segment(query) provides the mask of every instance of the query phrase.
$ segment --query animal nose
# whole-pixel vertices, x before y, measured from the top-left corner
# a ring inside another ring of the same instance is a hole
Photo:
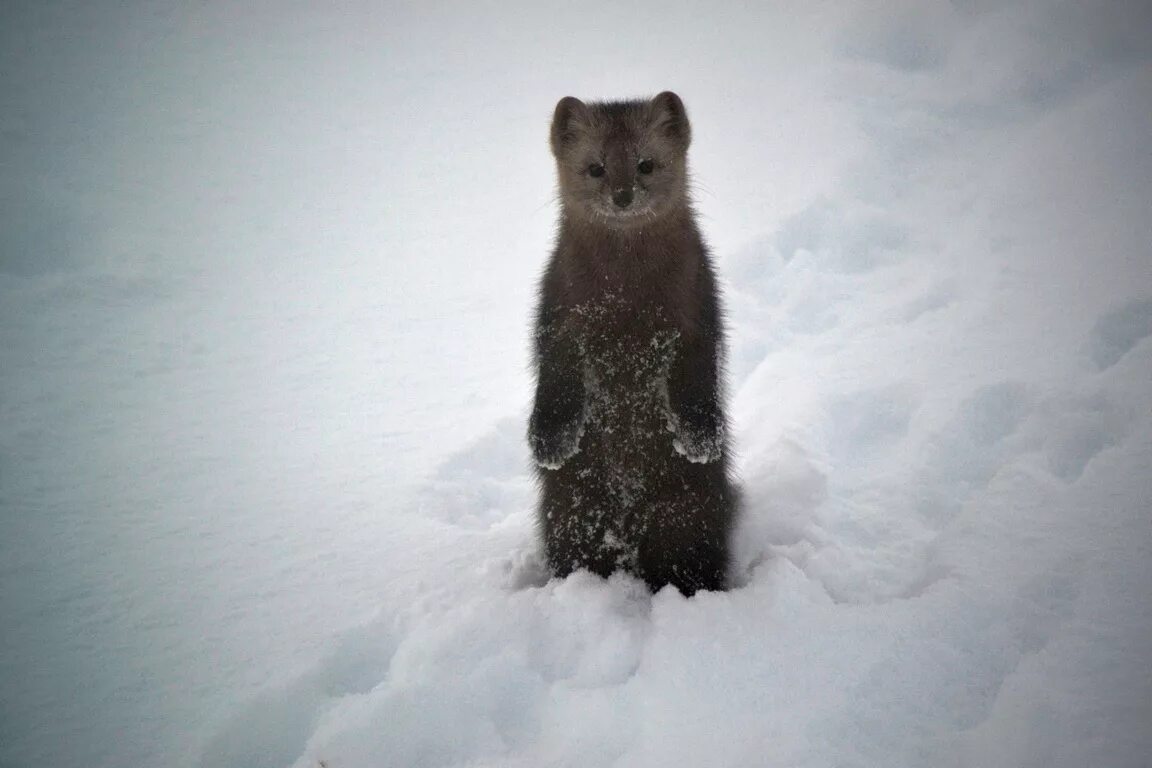
[[[633,191],[629,188],[622,188],[614,191],[612,198],[616,206],[622,209],[626,208],[633,202]]]

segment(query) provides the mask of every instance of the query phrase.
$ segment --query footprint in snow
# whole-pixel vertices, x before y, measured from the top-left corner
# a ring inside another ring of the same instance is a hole
[[[226,724],[212,737],[201,757],[201,765],[216,768],[279,768],[292,764],[303,751],[314,728],[317,717],[334,702],[345,697],[367,693],[387,677],[398,644],[390,630],[377,622],[356,629],[344,636],[335,648],[314,666],[286,683],[266,690],[256,696],[241,710],[229,716]]]
[[[1101,316],[1092,329],[1089,340],[1089,352],[1098,369],[1104,371],[1117,363],[1140,342],[1152,334],[1152,299],[1140,299],[1124,304]]]

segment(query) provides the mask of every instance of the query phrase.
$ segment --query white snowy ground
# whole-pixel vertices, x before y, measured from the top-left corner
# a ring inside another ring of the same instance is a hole
[[[1127,2],[783,3],[764,8],[695,3],[416,6],[275,4],[13,5],[0,12],[0,130],[0,766],[581,766],[1067,766],[1148,767],[1152,748],[1152,15],[1140,0]],[[560,95],[621,96],[677,88],[694,118],[698,206],[728,285],[731,402],[746,509],[736,540],[738,588],[723,594],[648,594],[629,578],[545,580],[535,553],[524,417],[530,397],[525,325],[554,217],[546,120]]]

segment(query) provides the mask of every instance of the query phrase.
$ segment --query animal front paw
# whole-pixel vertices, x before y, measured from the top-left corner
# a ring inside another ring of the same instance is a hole
[[[544,418],[538,412],[533,414],[529,424],[528,439],[536,463],[545,469],[557,470],[570,458],[578,452],[580,440],[584,430],[584,415],[582,411],[575,416],[564,419]]]
[[[670,428],[673,434],[673,449],[692,463],[709,463],[719,460],[722,454],[723,428],[711,420],[700,422],[684,419],[671,419]]]

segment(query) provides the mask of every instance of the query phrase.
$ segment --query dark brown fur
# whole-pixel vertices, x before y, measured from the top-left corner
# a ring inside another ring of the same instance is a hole
[[[667,91],[652,100],[585,104],[569,96],[557,104],[550,139],[557,164],[561,211],[556,244],[541,283],[535,331],[537,389],[528,431],[541,485],[539,523],[548,565],[558,577],[583,567],[604,576],[621,569],[643,578],[654,591],[670,583],[686,594],[725,588],[729,538],[736,500],[729,481],[721,387],[723,328],[715,275],[688,198],[686,160],[691,131],[682,102]]]

